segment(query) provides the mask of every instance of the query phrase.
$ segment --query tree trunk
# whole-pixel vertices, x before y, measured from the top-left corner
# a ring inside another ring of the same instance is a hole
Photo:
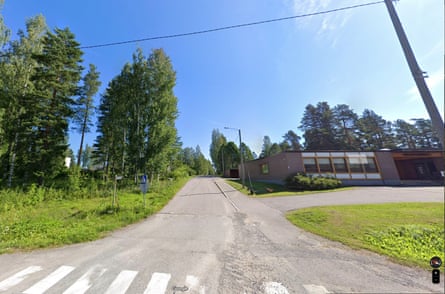
[[[87,105],[85,112],[84,119],[82,124],[81,137],[80,146],[78,154],[77,162],[77,166],[79,167],[81,162],[81,158],[83,146],[84,136],[86,128],[88,112],[89,110]]]

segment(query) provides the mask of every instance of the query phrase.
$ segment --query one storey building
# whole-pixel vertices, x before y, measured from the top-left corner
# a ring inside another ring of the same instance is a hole
[[[444,185],[444,152],[439,150],[381,150],[372,152],[352,151],[287,151],[268,157],[246,162],[244,168],[245,179],[268,182],[283,183],[288,176],[300,173],[316,176],[330,176],[340,179],[344,185]]]

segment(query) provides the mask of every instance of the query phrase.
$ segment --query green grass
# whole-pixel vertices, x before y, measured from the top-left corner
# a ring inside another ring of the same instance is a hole
[[[394,261],[402,264],[430,269],[429,261],[432,256],[440,256],[444,261],[444,203],[391,203],[387,204],[337,206],[318,207],[301,209],[288,213],[287,218],[295,225],[313,233],[344,244],[356,249],[367,249],[388,256]]]
[[[253,190],[255,191],[255,195],[250,195],[253,197],[259,198],[274,197],[303,195],[323,193],[328,192],[348,190],[353,189],[352,187],[345,187],[333,189],[312,191],[295,191],[287,189],[284,185],[275,184],[271,183],[259,182],[252,182]],[[227,180],[225,181],[235,189],[247,195],[251,194],[249,188],[250,188],[250,184],[247,180],[245,185],[249,187],[242,188],[242,183],[238,180]]]
[[[163,208],[168,202],[186,182],[189,179],[182,179],[170,184],[166,183],[153,187],[150,193],[146,193],[146,205],[144,209],[142,195],[137,188],[125,191],[118,191],[119,206],[111,206],[111,196],[82,199],[54,199],[38,202],[32,205],[10,205],[9,209],[0,211],[0,254],[24,250],[57,246],[94,240],[103,237],[112,231],[138,221],[149,216]]]

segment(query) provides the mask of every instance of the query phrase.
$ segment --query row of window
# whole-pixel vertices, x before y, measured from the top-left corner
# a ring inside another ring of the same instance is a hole
[[[303,158],[304,168],[306,173],[378,173],[377,165],[374,157],[355,156],[357,157],[345,157],[323,158]]]

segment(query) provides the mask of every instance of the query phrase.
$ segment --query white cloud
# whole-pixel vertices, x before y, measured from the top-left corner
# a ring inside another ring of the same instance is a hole
[[[346,25],[353,14],[353,9],[325,14],[307,17],[300,19],[297,23],[298,29],[310,29],[314,31],[317,39],[321,39],[328,40],[334,48],[338,38],[338,32]],[[334,1],[328,0],[285,0],[286,6],[290,7],[295,15],[301,15],[315,13],[358,4],[359,0],[352,1],[338,0]]]

